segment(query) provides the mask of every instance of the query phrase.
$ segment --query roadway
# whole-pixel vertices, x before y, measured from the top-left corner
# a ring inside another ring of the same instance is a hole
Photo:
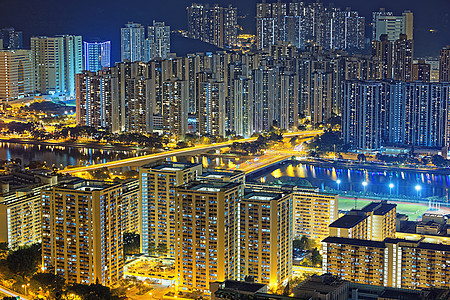
[[[200,153],[231,146],[232,143],[237,142],[248,142],[255,141],[257,138],[247,138],[249,139],[234,140],[208,145],[200,145],[193,147],[168,151],[124,159],[105,163],[89,165],[90,166],[79,167],[68,169],[60,170],[59,173],[64,174],[72,174],[86,172],[104,168],[109,168],[107,169],[143,165],[152,161],[165,159],[174,156],[183,156],[196,153]],[[323,132],[319,130],[313,131],[305,131],[289,133],[285,133],[282,137],[287,138],[298,136],[303,137],[314,136]]]
[[[29,300],[29,298],[24,296],[24,295],[14,292],[7,288],[3,286],[0,286],[0,292],[6,295],[13,297],[17,297],[19,296],[21,300]]]

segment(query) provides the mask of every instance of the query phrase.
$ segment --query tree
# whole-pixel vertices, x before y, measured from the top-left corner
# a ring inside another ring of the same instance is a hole
[[[309,250],[313,249],[314,243],[312,240],[305,236],[303,236],[299,239],[295,239],[293,242],[293,247],[302,250]]]
[[[8,244],[7,242],[4,242],[0,243],[0,259],[5,259],[7,257],[8,253]]]
[[[61,293],[65,285],[65,279],[58,275],[50,273],[37,273],[30,279],[30,288],[35,291],[37,291],[42,288],[43,290],[48,291],[52,297],[56,297],[56,293]]]
[[[358,154],[357,157],[358,161],[365,162],[366,160],[366,156],[362,153]]]
[[[140,237],[138,234],[130,233],[125,233],[123,237],[123,247],[124,255],[126,255],[139,254],[140,248]]]
[[[37,271],[39,264],[41,260],[41,244],[34,244],[27,247],[22,247],[15,251],[11,252],[8,256],[6,260],[9,270],[13,273],[20,275],[24,277],[28,277]]]
[[[311,259],[312,264],[315,265],[322,265],[322,257],[319,252],[317,248],[314,248],[311,253],[312,254]]]
[[[160,255],[166,254],[168,250],[167,245],[163,243],[158,243],[158,246],[156,248],[156,253]]]
[[[139,174],[139,172],[135,170],[128,170],[123,173],[123,174],[127,179],[130,178],[138,178]]]
[[[97,170],[89,171],[90,175],[96,180],[105,180],[110,179],[110,175],[108,169],[105,167]]]
[[[431,158],[431,163],[436,166],[445,166],[446,164],[446,159],[443,157],[439,155],[433,155]]]
[[[83,285],[85,284],[74,284],[69,287],[65,293],[65,297],[63,298],[68,298],[69,295],[74,294],[78,296],[83,300],[112,300],[119,299],[117,296],[113,295],[109,287],[103,286],[99,284]]]

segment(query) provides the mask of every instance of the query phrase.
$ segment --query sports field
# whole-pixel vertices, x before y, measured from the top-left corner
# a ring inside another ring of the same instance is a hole
[[[392,201],[391,203],[397,204],[397,212],[399,213],[408,215],[410,221],[414,221],[420,217],[428,210],[428,205],[424,204],[413,203],[399,202]],[[349,210],[355,208],[355,200],[350,198],[339,198],[338,207],[339,210]],[[380,200],[360,199],[358,198],[356,202],[357,210],[362,208],[373,201],[378,201]]]

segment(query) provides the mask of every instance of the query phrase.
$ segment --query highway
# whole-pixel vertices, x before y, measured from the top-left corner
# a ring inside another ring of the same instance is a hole
[[[5,287],[1,286],[0,288],[0,292],[6,295],[8,295],[12,297],[16,297],[19,296],[21,300],[28,300],[30,299],[21,294],[14,292],[10,290]]]
[[[205,152],[230,146],[233,142],[248,142],[255,141],[257,138],[247,138],[249,139],[234,140],[208,145],[201,145],[193,147],[156,153],[137,157],[129,158],[121,160],[98,164],[95,164],[87,166],[61,170],[58,173],[65,174],[72,174],[85,172],[103,168],[118,168],[122,167],[143,165],[150,162],[150,161],[159,160],[174,156],[182,156],[197,153]],[[285,133],[282,137],[287,138],[298,136],[302,137],[313,136],[322,133],[319,129],[314,131],[305,131],[289,133]]]

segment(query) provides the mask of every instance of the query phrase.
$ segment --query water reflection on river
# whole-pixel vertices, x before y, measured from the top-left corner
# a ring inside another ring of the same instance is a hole
[[[345,168],[326,168],[308,164],[293,162],[288,162],[269,170],[264,174],[259,174],[249,179],[261,182],[272,182],[287,177],[293,178],[294,177],[307,179],[312,185],[322,189],[329,188],[346,191],[365,191],[380,194],[390,194],[394,195],[415,197],[419,195],[422,198],[434,196],[447,197],[450,185],[450,176],[446,175],[408,171],[395,172],[391,171],[357,170]],[[366,187],[361,183],[368,182]],[[415,187],[420,187],[419,192]]]
[[[83,148],[64,146],[54,146],[32,145],[13,143],[0,142],[0,160],[20,159],[25,166],[31,161],[37,161],[46,162],[47,165],[51,166],[53,165],[59,168],[63,168],[70,165],[88,165],[101,163],[150,154],[150,152],[139,150],[120,150],[113,148],[98,149],[92,148]],[[218,157],[214,155],[206,155],[200,156],[179,157],[173,157],[169,159],[173,161],[202,163],[205,168],[213,168],[218,167],[222,168],[233,169],[246,159],[234,157]]]

